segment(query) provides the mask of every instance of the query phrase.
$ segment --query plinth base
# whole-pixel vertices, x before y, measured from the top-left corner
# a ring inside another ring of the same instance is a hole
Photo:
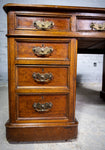
[[[71,122],[65,123],[30,123],[22,124],[18,123],[16,124],[12,124],[8,122],[6,124],[6,136],[8,141],[11,142],[17,142],[40,141],[49,141],[64,140],[73,139],[77,137],[78,126],[78,122],[76,121],[72,123]]]

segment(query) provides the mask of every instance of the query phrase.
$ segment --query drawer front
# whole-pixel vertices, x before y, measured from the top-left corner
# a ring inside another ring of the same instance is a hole
[[[44,38],[43,40],[39,39],[35,39],[36,38],[32,39],[15,39],[15,46],[16,58],[19,59],[23,59],[25,58],[30,59],[30,58],[38,60],[38,59],[47,60],[45,59],[52,60],[68,60],[70,56],[68,54],[71,47],[70,48],[71,43],[70,45],[70,40],[54,39],[54,40],[52,39],[48,40],[50,39],[46,39]]]
[[[38,31],[44,31],[48,30],[55,31],[69,31],[70,29],[70,17],[65,17],[59,16],[61,17],[55,17],[55,15],[53,16],[48,17],[46,16],[40,16],[28,14],[25,13],[24,15],[20,14],[17,14],[16,17],[16,25],[15,29],[33,30]]]
[[[94,18],[90,17],[92,18],[86,17],[80,17],[78,18],[77,19],[77,31],[105,31],[105,18],[101,18],[100,16],[100,19],[95,17]]]
[[[63,86],[64,87],[68,86],[68,67],[66,66],[62,67],[60,66],[56,67],[56,66],[51,67],[37,66],[18,66],[17,69],[16,73],[17,75],[16,80],[17,78],[17,86]]]
[[[52,94],[48,95],[44,94],[45,95],[18,95],[17,98],[17,106],[18,108],[17,117],[18,115],[17,120],[20,119],[24,119],[26,118],[30,120],[31,119],[58,119],[67,118],[68,114],[68,95],[60,94],[62,95],[56,95],[58,94],[54,95],[55,94],[51,95]]]

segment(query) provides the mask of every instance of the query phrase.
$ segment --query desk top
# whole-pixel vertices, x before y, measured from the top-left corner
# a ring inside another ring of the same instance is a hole
[[[66,6],[52,5],[41,5],[27,4],[19,4],[13,3],[9,3],[5,5],[3,6],[5,7],[3,7],[6,12],[8,12],[10,10],[21,10],[19,9],[23,10],[21,9],[28,10],[32,9],[30,10],[35,9],[33,10],[39,9],[43,10],[48,9],[51,11],[52,10],[53,11],[57,11],[55,10],[59,11],[58,10],[70,11],[74,12],[72,11],[80,12],[78,11],[85,12],[83,11],[88,12],[105,12],[105,8],[101,8],[89,7],[80,7],[70,6]]]

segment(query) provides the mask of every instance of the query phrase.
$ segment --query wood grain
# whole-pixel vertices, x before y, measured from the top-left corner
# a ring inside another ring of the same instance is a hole
[[[87,18],[89,17],[78,17],[77,22],[77,31],[89,31],[93,32],[93,31],[90,27],[91,23],[100,24],[101,24],[105,23],[105,17],[103,18],[99,17],[101,18],[93,17],[89,18],[91,17]],[[95,32],[97,32],[96,30]]]
[[[40,17],[33,16],[29,16],[31,15],[27,13],[27,15],[25,12],[24,16],[21,16],[21,13],[20,15],[16,15],[16,29],[18,29],[23,30],[21,29],[31,30],[33,29],[37,31],[38,30],[40,30],[35,28],[37,27],[34,27],[34,21],[43,21],[43,19],[46,21],[52,21],[54,23],[54,27],[51,29],[49,30],[56,31],[69,31],[70,29],[70,19],[68,18],[58,18],[60,17],[55,18],[55,16],[53,17],[47,17],[43,16],[43,17],[38,16]]]
[[[16,53],[16,59],[27,59],[25,58],[29,59],[34,58],[32,59],[48,60],[68,60],[70,56],[68,56],[69,47],[67,46],[71,46],[68,44],[70,44],[70,40],[66,39],[48,39],[46,38],[42,39],[44,38],[40,39],[42,38],[37,39],[36,37],[36,39],[28,38],[29,39],[23,38],[25,39],[16,39],[15,42],[16,40],[15,47],[17,52]],[[33,49],[35,47],[42,47],[42,45],[45,47],[52,47],[53,49],[53,53],[52,51],[51,55],[44,57],[38,56],[34,54]]]
[[[49,119],[53,120],[56,119],[54,120],[62,119],[62,120],[67,118],[68,116],[68,109],[67,105],[68,103],[68,99],[67,95],[50,95],[52,94],[48,95],[45,94],[41,95],[19,95],[17,100],[18,106],[17,104],[18,110],[17,114],[18,118],[16,119],[31,120],[44,120],[44,121]],[[34,107],[33,109],[33,104],[35,103],[39,103],[43,104],[47,102],[47,103],[51,102],[53,106],[52,107],[48,112],[39,112],[35,111]]]
[[[9,90],[9,122],[6,123],[6,135],[8,141],[33,141],[56,140],[65,140],[75,138],[77,135],[78,124],[75,118],[76,89],[76,78],[77,56],[77,49],[79,46],[79,52],[84,49],[93,50],[97,48],[100,49],[105,49],[104,39],[105,41],[105,32],[94,31],[90,29],[90,23],[93,22],[100,23],[104,23],[105,19],[105,9],[97,8],[78,7],[58,6],[36,5],[10,4],[4,5],[4,9],[8,14],[8,31],[7,35],[8,39],[8,68]],[[54,51],[50,56],[41,58],[35,55],[32,50],[34,46],[42,46],[43,43],[44,46],[53,47]],[[33,22],[36,20],[43,20],[54,21],[54,28],[46,31],[40,31],[35,28]],[[53,78],[50,82],[46,83],[38,83],[33,79],[32,74],[35,73],[53,73]],[[53,106],[49,112],[39,113],[34,110],[32,106],[34,102],[39,103],[52,102]],[[104,78],[103,81],[104,84]],[[104,85],[103,88],[104,91]]]
[[[17,69],[17,86],[68,86],[68,82],[67,84],[68,78],[67,76],[68,72],[68,67],[56,67],[38,66],[40,67],[36,66],[18,66]],[[43,74],[48,73],[52,73],[53,77],[53,78],[50,82],[46,83],[39,83],[34,80],[32,76],[34,72],[37,73]]]
[[[34,11],[36,10],[37,12],[38,8],[40,10],[46,10],[44,11],[48,10],[56,12],[60,11],[61,12],[65,10],[65,12],[79,12],[77,11],[82,12],[95,12],[93,13],[100,12],[105,12],[105,8],[86,7],[82,7],[70,6],[66,6],[52,5],[40,5],[36,4],[38,5],[30,4],[26,5],[28,4],[19,4],[13,3],[9,3],[3,6],[3,7],[6,12],[14,10],[21,10],[19,11],[24,10]]]
[[[7,134],[6,136],[8,141],[10,142],[17,141],[15,142],[34,141],[49,141],[64,140],[73,139],[77,137],[78,130],[77,125],[78,127],[78,123],[75,119],[75,122],[69,123],[71,122],[65,123],[51,123],[47,124],[49,123],[43,124],[39,123],[31,124],[10,124],[8,121],[6,124],[6,130]]]

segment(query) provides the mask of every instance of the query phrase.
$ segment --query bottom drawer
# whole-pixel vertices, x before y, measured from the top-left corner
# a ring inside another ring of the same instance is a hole
[[[49,95],[45,94],[43,95],[18,95],[17,98],[17,120],[29,120],[50,119],[67,119],[68,115],[68,104],[69,98],[68,94],[58,94],[54,95],[50,94]]]

